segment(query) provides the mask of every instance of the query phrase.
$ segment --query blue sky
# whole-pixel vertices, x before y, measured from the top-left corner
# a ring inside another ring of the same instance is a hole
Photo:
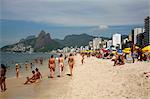
[[[32,34],[36,35],[43,29],[51,33],[53,38],[60,38],[62,39],[65,35],[72,34],[76,34],[87,33],[92,35],[109,36],[114,32],[120,32],[125,34],[131,31],[130,29],[143,25],[144,21],[144,18],[149,15],[150,15],[150,1],[148,0],[1,0],[1,5],[0,9],[1,15],[0,19],[1,25],[1,46],[4,45],[13,43],[19,40],[20,39]],[[112,27],[112,26],[116,26],[117,27]]]

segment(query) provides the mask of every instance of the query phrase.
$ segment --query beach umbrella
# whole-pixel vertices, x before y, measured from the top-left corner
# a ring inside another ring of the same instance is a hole
[[[87,53],[91,52],[90,53],[95,52],[92,50],[83,50],[82,52]]]
[[[125,53],[130,53],[131,52],[131,48],[124,48],[123,51]]]
[[[143,52],[150,52],[150,45],[147,46],[142,49]]]
[[[88,50],[87,52],[91,52],[91,53],[95,51],[91,50]]]

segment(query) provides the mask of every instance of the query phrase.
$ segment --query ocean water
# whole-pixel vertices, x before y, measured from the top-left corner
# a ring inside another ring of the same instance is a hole
[[[51,58],[49,57],[53,54],[51,53],[20,53],[4,52],[0,52],[0,63],[2,63],[6,65],[7,65],[8,69],[7,67],[7,71],[6,75],[8,78],[13,77],[15,77],[15,65],[16,63],[20,64],[20,71],[22,75],[27,74],[31,74],[31,71],[37,67],[42,70],[43,69],[48,69],[48,60],[46,59]],[[25,63],[29,63],[27,64],[33,63],[33,68],[31,69],[32,68],[28,68],[27,72],[25,68]],[[43,59],[43,65],[39,64],[41,63],[37,63],[36,64],[35,59]],[[53,52],[54,57],[58,57],[58,54],[54,54]],[[57,71],[58,73],[58,70]]]
[[[15,65],[16,63],[23,64],[27,61],[30,62],[34,61],[36,59],[47,59],[48,58],[53,54],[49,53],[19,53],[5,52],[0,52],[0,63],[2,63],[6,65],[6,64],[11,67]],[[53,55],[56,57],[59,55],[55,54]]]

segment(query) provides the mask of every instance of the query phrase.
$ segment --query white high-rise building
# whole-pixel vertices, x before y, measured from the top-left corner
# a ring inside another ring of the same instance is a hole
[[[137,45],[137,35],[144,32],[144,29],[142,28],[134,28],[132,32],[132,39],[135,45],[136,43]]]
[[[107,48],[110,48],[112,45],[112,40],[108,40],[107,43]]]
[[[114,47],[119,47],[121,49],[122,48],[121,41],[121,34],[115,33],[117,34],[113,34],[112,38],[112,42]]]
[[[102,44],[102,38],[94,38],[93,41],[93,49],[96,50],[94,49],[99,49],[100,47],[101,42]]]

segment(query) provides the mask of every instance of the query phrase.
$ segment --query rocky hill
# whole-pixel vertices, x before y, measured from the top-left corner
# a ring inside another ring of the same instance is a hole
[[[60,46],[60,44],[54,40],[52,38],[51,40],[50,34],[45,32],[45,31],[42,30],[39,34],[38,37],[33,36],[29,36],[25,39],[21,39],[18,43],[12,45],[8,45],[1,48],[1,51],[13,51],[18,52],[27,51],[30,49],[28,48],[33,48],[35,52],[36,51],[41,51],[43,52],[48,51],[59,48]]]
[[[52,39],[50,35],[50,33],[46,33],[46,32],[42,30],[37,37],[36,37],[32,35],[33,36],[28,36],[27,38],[23,39],[21,39],[18,43],[11,45],[5,46],[0,49],[3,51],[27,51],[31,48],[33,48],[35,52],[36,51],[43,51],[41,52],[49,51],[60,48],[67,47],[76,47],[85,46],[89,44],[89,41],[91,41],[96,37],[85,34],[75,35],[70,35],[66,36],[63,40],[57,39]],[[102,37],[102,39],[108,39],[110,38],[106,38]]]
[[[71,47],[71,46],[74,47],[78,46],[76,47],[85,46],[89,44],[89,41],[93,40],[94,37],[86,34],[81,34],[79,35],[70,35],[66,36],[63,40],[55,39],[56,41],[60,43],[62,47],[66,47],[64,46]]]

